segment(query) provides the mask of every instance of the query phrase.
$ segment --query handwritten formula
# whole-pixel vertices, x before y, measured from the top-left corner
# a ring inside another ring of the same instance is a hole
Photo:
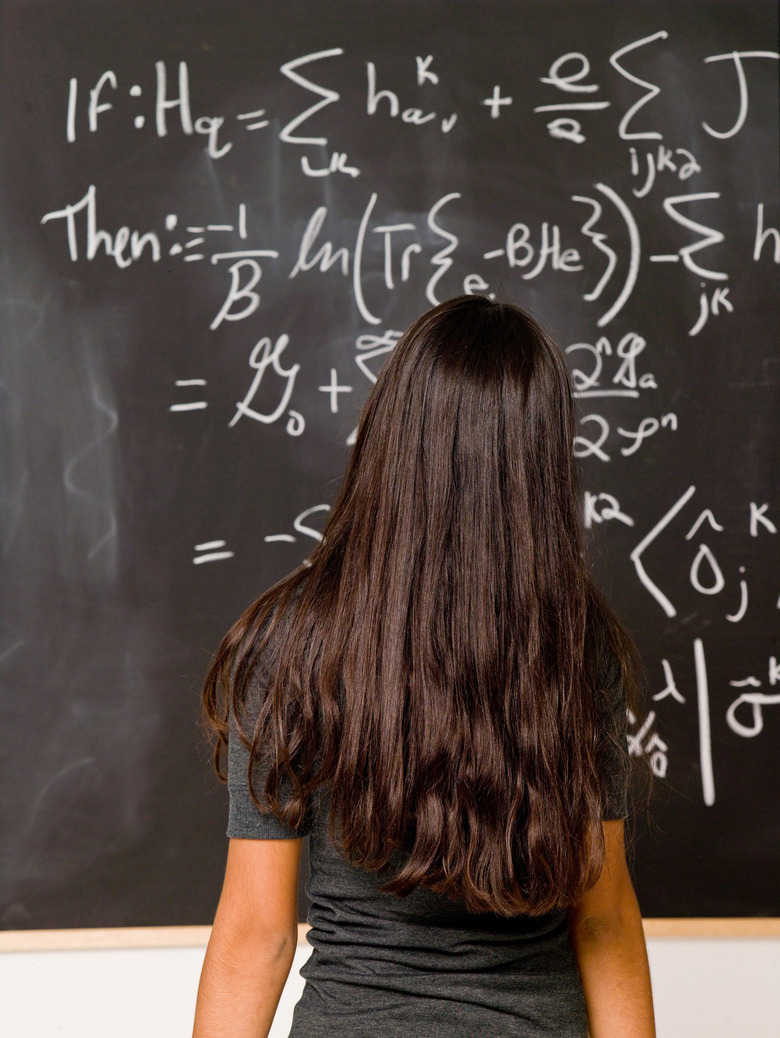
[[[645,667],[646,703],[627,718],[630,753],[647,760],[669,811],[668,836],[647,851],[648,871],[667,855],[693,860],[689,817],[699,832],[730,830],[735,859],[754,838],[761,805],[780,793],[775,755],[780,723],[776,324],[780,228],[777,183],[777,51],[770,4],[654,4],[617,19],[607,3],[450,5],[447,24],[422,5],[312,4],[311,24],[295,27],[287,5],[216,5],[198,20],[176,3],[133,25],[125,41],[119,15],[76,3],[71,13],[48,7],[51,76],[20,70],[19,99],[29,95],[36,122],[18,100],[18,148],[4,205],[43,287],[15,288],[48,329],[38,368],[54,388],[30,413],[74,415],[47,469],[63,482],[61,573],[81,573],[102,601],[116,595],[119,627],[133,602],[155,634],[118,683],[153,672],[151,653],[173,660],[185,645],[212,646],[249,600],[303,560],[321,537],[366,395],[405,326],[434,303],[464,292],[506,298],[532,310],[567,353],[577,410],[574,451],[581,468],[583,522],[601,581],[638,642]],[[648,911],[688,914],[647,878]],[[159,680],[173,687],[202,673],[202,653]],[[710,903],[730,913],[713,878]],[[102,653],[122,641],[107,625]],[[148,595],[135,588],[140,574],[150,574]]]

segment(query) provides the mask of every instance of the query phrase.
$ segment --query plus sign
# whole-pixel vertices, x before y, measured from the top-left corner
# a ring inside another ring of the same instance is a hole
[[[500,106],[512,104],[514,100],[510,97],[501,97],[500,92],[500,88],[497,84],[494,88],[492,98],[485,99],[482,103],[490,107],[491,111],[491,117],[495,119],[499,117],[500,111]]]
[[[330,384],[318,387],[320,391],[325,392],[330,394],[330,409],[333,414],[338,413],[338,393],[352,392],[352,387],[339,385],[338,382],[336,369],[331,368],[330,375]]]

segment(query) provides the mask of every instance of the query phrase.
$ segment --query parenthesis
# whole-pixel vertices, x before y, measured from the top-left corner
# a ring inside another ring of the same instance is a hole
[[[612,306],[597,322],[598,327],[603,327],[607,324],[620,312],[630,296],[635,286],[638,275],[641,256],[641,241],[638,227],[630,210],[626,204],[614,190],[607,185],[599,183],[594,187],[612,201],[622,217],[628,231],[630,246],[630,258],[629,267],[624,285],[618,297]]]

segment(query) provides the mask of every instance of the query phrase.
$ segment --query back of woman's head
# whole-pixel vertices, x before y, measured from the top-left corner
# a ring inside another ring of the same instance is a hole
[[[446,514],[481,541],[495,535],[506,520],[520,520],[523,526],[510,532],[514,541],[529,520],[541,526],[550,509],[569,509],[574,502],[571,407],[568,372],[560,351],[533,320],[519,308],[482,297],[464,296],[441,304],[418,319],[402,337],[384,367],[364,409],[352,462],[345,483],[345,494],[356,493],[355,511],[370,499],[385,508],[424,509],[424,519],[436,529]],[[577,522],[567,515],[566,530],[576,536]]]
[[[207,680],[206,707],[219,740],[224,740],[229,707],[245,721],[255,760],[272,745],[274,762],[257,799],[295,826],[316,792],[329,792],[332,824],[350,860],[373,870],[392,865],[386,890],[403,895],[420,883],[462,899],[472,911],[543,911],[573,902],[598,873],[602,790],[598,762],[605,718],[585,649],[586,623],[601,641],[621,648],[619,626],[590,586],[582,558],[572,447],[571,399],[566,365],[558,348],[523,310],[480,297],[462,297],[439,305],[416,321],[397,343],[366,403],[347,475],[324,536],[304,570],[292,575],[253,605],[225,639]],[[259,684],[258,714],[248,723],[251,689]]]

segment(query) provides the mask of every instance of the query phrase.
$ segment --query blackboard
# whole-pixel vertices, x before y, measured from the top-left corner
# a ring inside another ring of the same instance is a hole
[[[642,909],[649,916],[773,916],[780,900],[780,710],[777,439],[778,67],[775,2],[198,2],[6,2],[2,3],[2,298],[2,816],[0,925],[6,929],[201,924],[211,921],[224,863],[225,794],[210,773],[197,719],[199,683],[218,638],[247,603],[305,558],[326,519],[361,405],[397,334],[433,302],[467,291],[497,293],[533,311],[569,353],[577,392],[584,514],[597,577],[637,639],[647,672],[647,705],[629,724],[632,748],[657,774],[650,823],[640,820],[634,866]]]

